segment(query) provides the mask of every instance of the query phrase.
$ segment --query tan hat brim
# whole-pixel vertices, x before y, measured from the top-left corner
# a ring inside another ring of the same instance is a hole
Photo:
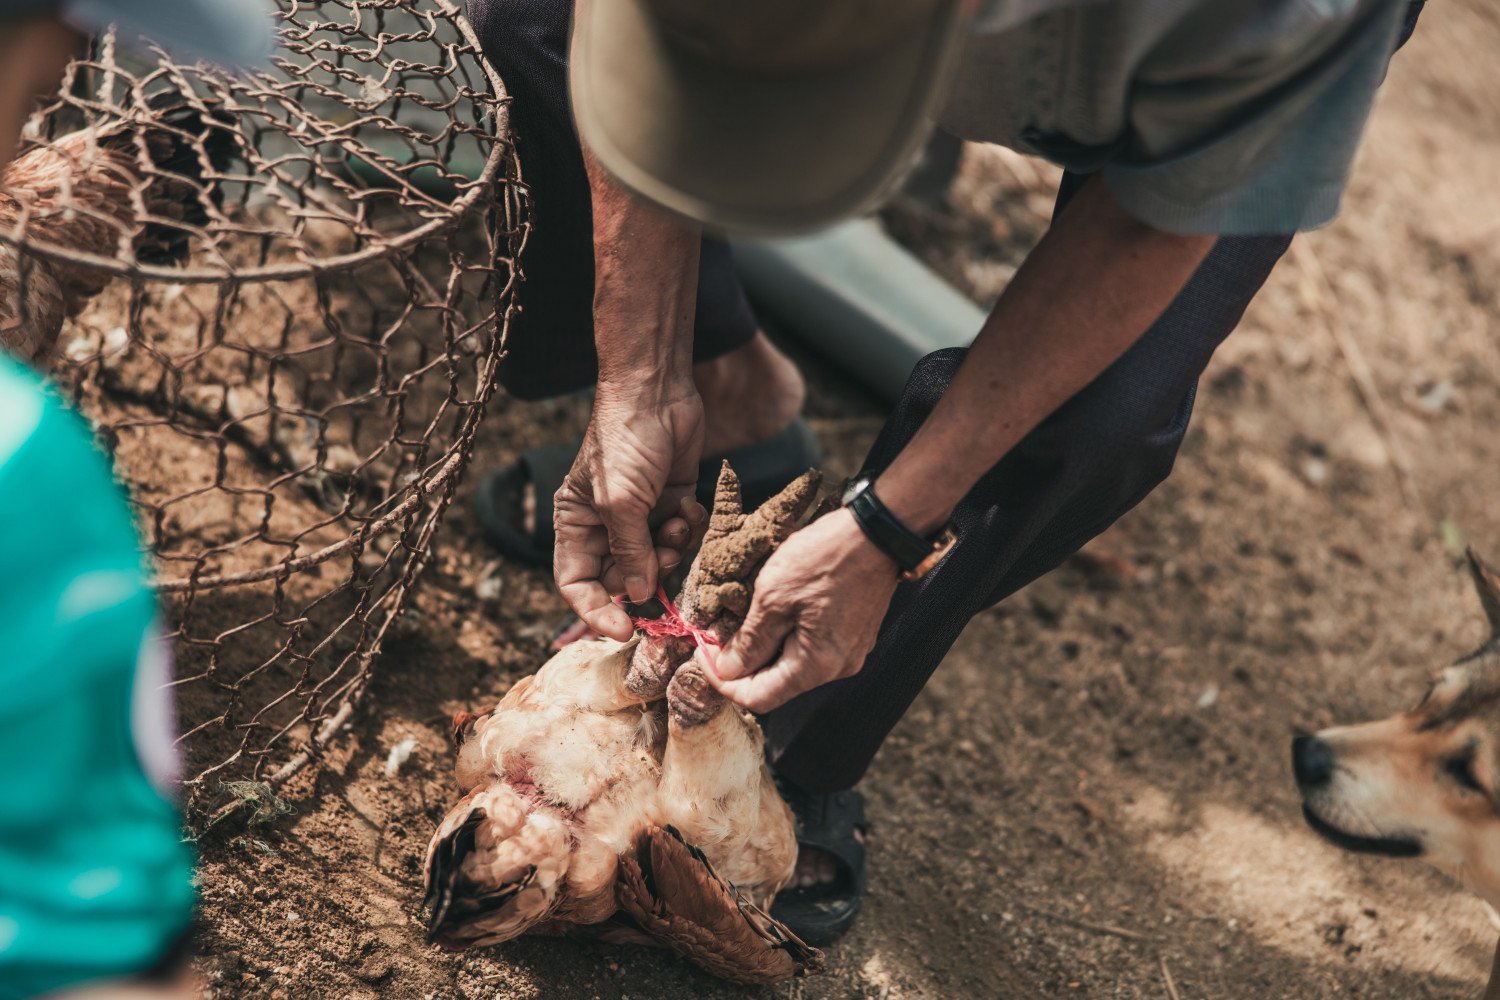
[[[761,234],[805,231],[873,207],[913,163],[929,130],[932,110],[942,94],[960,19],[958,2],[939,4],[938,13],[884,48],[837,68],[789,74],[716,63],[664,33],[638,0],[591,0],[577,12],[570,54],[570,82],[574,115],[585,146],[624,186],[682,216],[714,228]]]

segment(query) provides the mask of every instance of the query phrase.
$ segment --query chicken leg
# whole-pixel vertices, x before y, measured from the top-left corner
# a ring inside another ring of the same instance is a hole
[[[696,658],[674,670],[666,692],[669,719],[661,782],[661,816],[691,843],[720,859],[720,874],[764,907],[790,878],[797,858],[793,824],[763,759],[763,737],[757,722],[718,695],[704,674],[705,662]],[[748,516],[743,514],[738,481],[726,464],[720,477],[711,527],[682,592],[683,615],[696,627],[710,629],[724,642],[736,631],[748,606],[750,580],[771,551],[791,534],[814,501],[819,480],[815,473],[806,474]]]
[[[442,821],[429,848],[426,869],[432,940],[449,947],[494,943],[529,931],[594,935],[614,940],[649,941],[673,950],[720,976],[748,983],[774,982],[815,969],[822,958],[763,909],[791,876],[796,856],[795,825],[763,761],[763,737],[755,720],[716,694],[687,643],[641,637],[624,644],[608,640],[574,643],[513,687],[492,711],[460,714],[454,718],[455,766],[466,795]],[[734,634],[748,608],[751,582],[758,567],[807,512],[818,482],[810,473],[748,517],[743,513],[737,481],[726,466],[707,538],[680,599],[689,622],[725,640]]]

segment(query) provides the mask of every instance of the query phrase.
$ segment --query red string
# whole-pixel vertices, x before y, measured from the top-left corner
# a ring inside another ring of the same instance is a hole
[[[698,650],[702,652],[704,660],[717,676],[715,651],[722,646],[719,638],[708,630],[696,628],[687,621],[659,583],[657,594],[658,599],[666,610],[661,617],[653,619],[643,618],[632,618],[634,625],[650,638],[692,637]]]

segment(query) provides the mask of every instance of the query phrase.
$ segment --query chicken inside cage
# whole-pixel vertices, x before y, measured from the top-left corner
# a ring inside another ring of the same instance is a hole
[[[98,39],[27,123],[21,149],[0,180],[0,347],[39,368],[88,419],[130,496],[175,650],[191,819],[199,822],[236,802],[231,788],[247,781],[276,784],[317,758],[362,696],[382,637],[401,614],[470,454],[480,418],[494,390],[524,222],[501,110],[504,92],[455,4],[354,0],[285,8],[274,66],[235,74]]]

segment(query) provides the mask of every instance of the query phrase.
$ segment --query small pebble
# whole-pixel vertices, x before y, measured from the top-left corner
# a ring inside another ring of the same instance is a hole
[[[1445,379],[1434,384],[1421,393],[1416,400],[1418,408],[1422,411],[1429,414],[1436,414],[1445,409],[1454,397],[1456,390],[1453,380]]]

